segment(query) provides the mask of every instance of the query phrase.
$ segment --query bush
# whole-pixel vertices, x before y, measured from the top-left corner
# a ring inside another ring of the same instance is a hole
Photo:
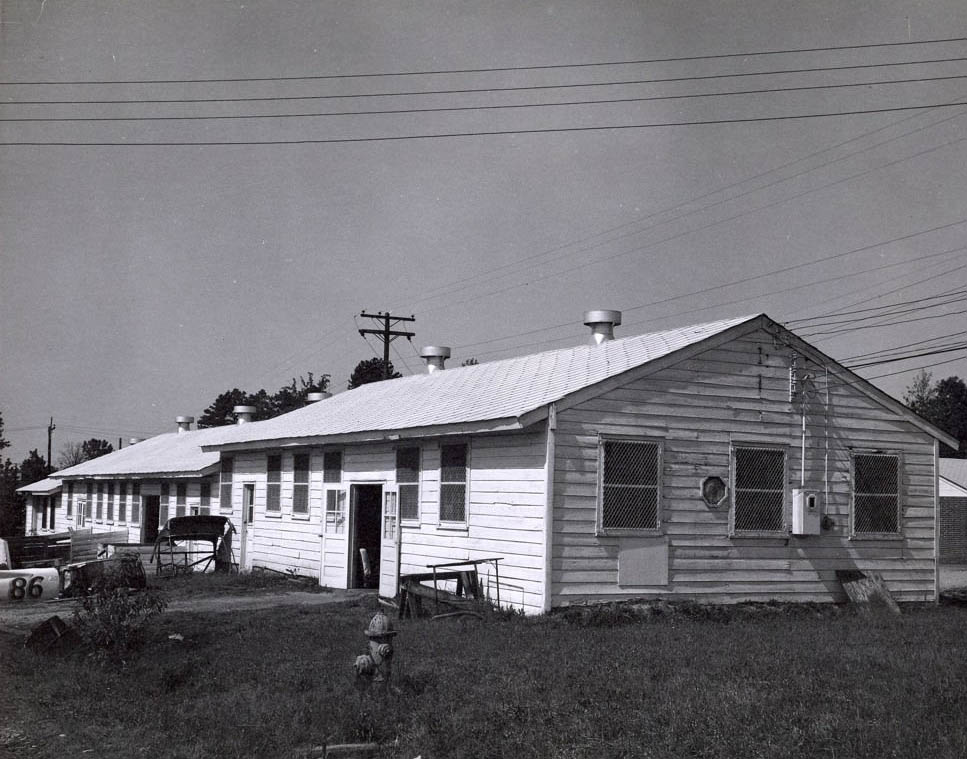
[[[126,588],[117,588],[108,576],[98,580],[87,595],[82,598],[79,608],[75,608],[73,619],[75,629],[90,652],[99,658],[123,659],[143,642],[144,629],[151,618],[163,612],[168,603],[163,595],[154,591],[131,592]]]

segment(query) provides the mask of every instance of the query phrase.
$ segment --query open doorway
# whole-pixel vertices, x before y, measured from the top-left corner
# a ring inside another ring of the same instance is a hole
[[[154,544],[159,531],[160,505],[160,497],[156,495],[149,495],[143,497],[144,505],[143,523],[142,530],[143,534],[141,543],[145,544]]]
[[[352,529],[350,551],[350,588],[374,588],[378,586],[380,559],[380,529],[381,515],[382,485],[351,485]],[[367,577],[362,559],[361,548],[366,551],[370,572]]]

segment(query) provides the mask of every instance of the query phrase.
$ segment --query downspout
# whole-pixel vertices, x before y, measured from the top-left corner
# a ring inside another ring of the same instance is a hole
[[[939,501],[939,441],[935,437],[933,442],[934,488],[934,564],[934,599],[935,603],[939,603],[940,597],[940,573],[939,550],[940,546],[939,535],[939,510],[940,506]]]
[[[546,613],[550,612],[552,603],[552,583],[553,579],[552,564],[553,528],[555,463],[557,416],[557,408],[555,403],[551,403],[548,410],[546,440],[545,476],[546,474],[545,491],[546,501],[544,519],[544,577],[543,610]]]

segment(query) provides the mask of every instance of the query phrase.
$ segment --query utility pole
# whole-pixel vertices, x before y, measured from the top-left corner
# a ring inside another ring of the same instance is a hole
[[[52,436],[56,427],[51,416],[47,432],[48,436],[47,457],[47,467],[48,473],[53,472],[52,459]]]
[[[359,316],[372,319],[382,322],[383,326],[381,329],[358,329],[361,335],[373,334],[379,337],[383,342],[383,371],[384,379],[389,379],[389,361],[390,343],[397,337],[405,337],[409,340],[415,336],[414,332],[395,330],[391,328],[402,322],[415,322],[415,316],[405,317],[393,316],[388,312],[384,313],[370,314],[364,311]]]

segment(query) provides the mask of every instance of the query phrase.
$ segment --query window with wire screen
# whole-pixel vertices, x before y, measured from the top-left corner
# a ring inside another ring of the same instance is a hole
[[[126,523],[127,515],[128,485],[126,481],[119,484],[118,522]]]
[[[74,482],[69,482],[67,485],[66,514],[69,518],[73,513],[74,487]]]
[[[466,523],[467,480],[468,476],[468,447],[465,443],[455,445],[441,445],[440,522]]]
[[[657,530],[659,526],[661,447],[656,441],[601,439],[599,451],[599,531],[603,534],[623,534]]]
[[[200,483],[200,501],[198,509],[198,513],[204,515],[210,515],[211,497],[211,483],[207,481]]]
[[[131,495],[132,501],[131,506],[130,521],[135,524],[139,522],[141,505],[140,484],[139,482],[133,482],[131,488]]]
[[[97,490],[96,513],[95,515],[96,521],[103,521],[104,501],[104,483],[100,482],[97,485]]]
[[[178,483],[176,486],[176,503],[175,516],[180,517],[185,516],[187,503],[187,487],[186,483]]]
[[[114,519],[114,495],[115,497],[114,483],[112,482],[107,484],[107,521],[113,523]]]
[[[232,493],[234,462],[232,457],[222,457],[220,464],[220,477],[219,506],[220,510],[232,510]]]
[[[159,524],[163,526],[167,523],[169,517],[170,497],[170,485],[166,483],[160,486],[159,517]]]
[[[786,476],[786,451],[780,448],[735,446],[732,450],[733,480],[733,529],[734,533],[751,532],[778,532],[784,529],[785,488]]]
[[[271,454],[267,456],[267,483],[266,510],[269,512],[281,512],[281,480],[282,456],[278,454]]]
[[[852,491],[853,501],[852,518],[853,534],[898,534],[900,521],[899,475],[900,467],[899,456],[887,454],[867,454],[855,453],[852,457]]]
[[[418,521],[420,517],[419,502],[420,447],[410,447],[396,449],[396,479],[399,496],[399,514],[401,521]]]
[[[310,459],[309,454],[295,454],[293,458],[293,465],[294,473],[292,513],[302,515],[309,513],[309,481]]]
[[[325,483],[340,483],[342,480],[342,451],[326,451],[323,457],[323,479]]]

